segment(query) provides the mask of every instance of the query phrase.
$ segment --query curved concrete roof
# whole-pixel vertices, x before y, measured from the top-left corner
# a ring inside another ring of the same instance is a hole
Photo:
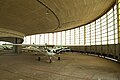
[[[76,27],[82,25],[83,25],[92,21],[104,14],[115,2],[117,0],[0,0],[0,28],[8,29],[11,30],[16,31],[22,34],[27,35],[42,33],[48,32],[52,32],[64,30]]]

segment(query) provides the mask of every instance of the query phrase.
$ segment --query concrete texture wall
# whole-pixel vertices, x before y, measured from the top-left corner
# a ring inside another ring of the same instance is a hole
[[[23,39],[15,37],[0,37],[0,41],[10,42],[11,43],[15,43],[19,44],[23,42]],[[16,41],[17,38],[17,43]]]
[[[8,29],[0,28],[0,37],[15,37],[23,39],[25,35],[22,33]]]
[[[70,47],[72,51],[77,51],[82,53],[83,51],[83,53],[94,54],[105,56],[117,59],[118,60],[120,60],[120,44],[112,44],[110,45],[98,45],[84,46],[69,46],[69,49]]]

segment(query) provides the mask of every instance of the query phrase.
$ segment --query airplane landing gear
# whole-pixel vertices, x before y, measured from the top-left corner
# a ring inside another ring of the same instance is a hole
[[[60,53],[57,55],[59,55],[58,60],[60,60]]]
[[[40,59],[42,58],[38,57],[38,61],[42,60]]]
[[[60,60],[60,57],[58,57],[58,60]]]
[[[52,63],[52,58],[50,56],[50,63]]]
[[[50,58],[50,63],[52,63],[52,60]]]

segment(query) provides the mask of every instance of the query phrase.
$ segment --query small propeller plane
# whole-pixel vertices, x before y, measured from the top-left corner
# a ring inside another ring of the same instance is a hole
[[[3,46],[0,45],[0,51],[4,50]]]
[[[8,45],[6,45],[2,44],[1,46],[0,44],[0,51],[5,50],[12,50],[12,46]]]
[[[47,45],[45,42],[45,45],[41,45],[31,44],[5,44],[7,45],[20,46],[29,46],[21,49],[23,50],[27,50],[30,51],[39,52],[39,54],[44,54],[44,55],[49,57],[49,62],[52,63],[52,58],[57,56],[55,55],[58,54],[57,58],[58,56],[58,60],[60,60],[60,53],[58,53],[58,50],[61,50],[58,48],[48,48],[48,46],[54,46],[52,45]],[[41,59],[41,57],[38,57],[39,62]],[[39,46],[43,46],[42,50],[40,47],[39,49]],[[56,53],[56,51],[57,51],[57,52]],[[36,53],[36,55],[37,55],[37,54]]]

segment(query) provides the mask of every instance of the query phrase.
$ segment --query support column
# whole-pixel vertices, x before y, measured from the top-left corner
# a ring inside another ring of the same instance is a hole
[[[22,46],[18,45],[20,46],[16,45],[13,45],[13,52],[16,53],[20,53],[22,48]],[[15,37],[14,44],[18,44],[20,39],[16,38]]]

